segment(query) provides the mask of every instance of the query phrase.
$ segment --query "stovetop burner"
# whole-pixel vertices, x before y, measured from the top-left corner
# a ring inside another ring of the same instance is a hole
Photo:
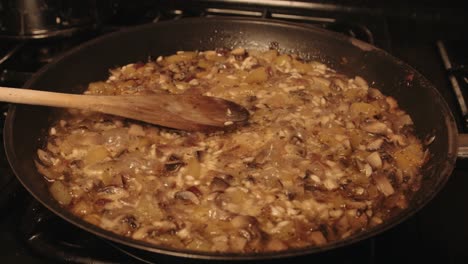
[[[466,48],[468,41],[454,41],[450,42],[438,41],[437,46],[439,52],[443,63],[448,75],[448,79],[454,91],[462,117],[461,124],[461,128],[464,133],[468,132],[468,109],[467,105],[468,91],[468,52]]]
[[[360,39],[389,51],[415,67],[434,82],[449,103],[454,113],[463,112],[463,107],[458,107],[454,92],[450,88],[450,83],[445,72],[439,56],[435,51],[435,42],[429,44],[418,40],[402,41],[392,37],[391,27],[383,16],[347,15],[342,9],[339,14],[329,11],[325,12],[293,10],[279,6],[266,8],[260,5],[247,4],[234,6],[227,4],[231,1],[194,1],[200,5],[163,5],[157,10],[151,4],[144,10],[144,14],[136,21],[134,15],[124,15],[122,10],[114,13],[124,20],[112,19],[98,31],[69,38],[26,41],[13,40],[0,42],[0,86],[21,86],[40,67],[52,61],[54,57],[71,48],[99,35],[125,27],[143,23],[154,23],[165,20],[181,19],[194,16],[242,16],[284,20],[310,24],[346,34]],[[51,262],[96,263],[204,263],[204,261],[181,259],[154,254],[115,244],[86,232],[66,222],[46,209],[30,196],[21,186],[10,170],[4,154],[0,156],[0,208],[9,213],[0,215],[0,246],[3,253],[0,257],[0,263],[47,263]],[[403,223],[380,235],[346,247],[320,254],[284,260],[274,260],[267,263],[301,262],[350,263],[393,263],[404,259],[409,262],[418,261],[461,262],[468,257],[466,245],[468,241],[468,230],[456,227],[465,225],[468,220],[468,206],[453,201],[462,201],[467,199],[464,188],[468,183],[465,171],[459,167],[455,172],[445,189],[419,213]],[[457,49],[453,49],[454,44],[442,42],[451,61],[449,76],[453,75],[459,83],[462,94],[466,93],[465,87],[468,83],[466,64],[456,62],[461,50],[466,52],[462,45]],[[0,104],[1,115],[0,126],[4,124],[4,113],[7,109],[7,104]],[[133,12],[143,12],[136,9],[129,9]]]

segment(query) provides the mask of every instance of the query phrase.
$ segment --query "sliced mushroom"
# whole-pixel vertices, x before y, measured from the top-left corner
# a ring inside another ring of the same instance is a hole
[[[223,191],[229,187],[230,187],[229,183],[226,182],[226,181],[219,177],[214,177],[210,184],[210,190],[213,192]]]
[[[39,162],[35,160],[34,162],[39,173],[41,173],[47,181],[63,180],[64,179],[64,175],[53,170],[48,169],[46,166],[44,166]]]
[[[377,139],[369,143],[366,148],[368,149],[366,150],[375,150],[380,149],[384,141],[382,138],[378,138],[380,139]]]
[[[168,160],[164,165],[164,169],[168,172],[177,172],[180,168],[181,167],[186,165],[182,160],[182,159],[175,155],[171,155],[168,159]]]
[[[116,201],[122,198],[128,197],[129,196],[129,192],[122,188],[115,186],[107,186],[98,190],[98,197],[101,198],[112,200],[112,201]]]
[[[264,236],[264,234],[259,228],[257,223],[253,224],[248,226],[250,227],[246,228],[243,228],[238,231],[239,235],[240,235],[248,240],[249,242],[254,240],[261,241],[261,240]]]
[[[132,238],[135,239],[142,239],[148,236],[148,233],[154,229],[154,227],[150,226],[146,226],[138,229],[132,234]]]
[[[204,151],[199,150],[195,152],[195,156],[196,156],[198,162],[202,162],[204,161],[205,153]]]
[[[189,191],[193,193],[198,197],[201,197],[203,194],[199,188],[195,186],[190,186],[192,187],[187,188],[187,191]]]
[[[50,166],[54,165],[54,163],[52,155],[48,152],[45,151],[41,149],[38,149],[37,151],[37,155],[42,164],[46,166]]]
[[[127,215],[121,219],[121,222],[126,224],[132,229],[137,229],[140,225],[135,217],[136,216],[131,215]]]
[[[174,197],[186,203],[190,203],[198,205],[200,202],[199,198],[192,192],[190,191],[180,191],[176,193]]]
[[[271,154],[273,150],[273,146],[274,145],[270,144],[264,148],[256,155],[251,163],[257,165],[262,165],[270,159]]]

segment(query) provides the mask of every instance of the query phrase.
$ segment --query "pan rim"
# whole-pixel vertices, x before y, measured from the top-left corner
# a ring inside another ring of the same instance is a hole
[[[9,109],[5,123],[4,134],[4,145],[8,161],[14,173],[22,184],[34,198],[49,210],[66,221],[99,237],[144,251],[180,257],[213,260],[248,260],[273,259],[312,254],[346,246],[374,236],[391,228],[409,218],[430,202],[445,185],[453,169],[456,159],[456,152],[458,147],[456,138],[458,133],[453,116],[449,109],[447,104],[433,84],[428,81],[425,77],[409,65],[385,51],[363,42],[347,36],[313,26],[270,19],[260,19],[229,17],[215,17],[211,18],[186,18],[174,21],[165,21],[137,26],[106,34],[86,42],[64,53],[35,73],[32,77],[23,87],[30,89],[33,85],[42,75],[61,61],[87,47],[103,41],[114,36],[148,28],[154,28],[162,27],[166,24],[184,24],[205,23],[209,20],[213,21],[255,24],[288,28],[294,28],[326,35],[338,41],[354,42],[372,47],[372,51],[381,52],[396,62],[402,63],[417,74],[423,81],[427,82],[429,87],[437,96],[440,101],[441,107],[447,114],[446,124],[448,131],[448,137],[449,146],[447,160],[441,173],[446,175],[433,192],[422,202],[410,210],[405,209],[395,218],[390,219],[382,224],[354,235],[348,238],[329,243],[321,247],[308,247],[277,252],[251,253],[221,253],[192,251],[160,246],[122,236],[90,224],[63,209],[59,210],[36,195],[20,177],[13,147],[9,142],[13,142],[13,123],[17,106],[13,104]]]

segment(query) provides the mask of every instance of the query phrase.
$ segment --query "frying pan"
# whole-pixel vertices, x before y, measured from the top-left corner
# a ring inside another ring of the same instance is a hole
[[[78,227],[104,238],[139,250],[176,256],[203,259],[251,259],[255,260],[309,254],[344,246],[378,234],[409,217],[431,200],[443,186],[451,174],[457,155],[457,131],[454,119],[448,107],[439,93],[424,77],[409,66],[381,50],[358,40],[310,26],[275,21],[232,18],[193,18],[140,26],[103,36],[76,48],[41,69],[24,87],[58,92],[81,93],[89,82],[107,79],[108,69],[139,61],[147,61],[150,56],[168,55],[180,50],[208,50],[223,47],[229,48],[242,47],[253,49],[267,49],[273,42],[278,44],[282,52],[295,53],[307,60],[317,60],[349,76],[361,76],[385,94],[396,98],[400,106],[410,114],[415,124],[417,136],[422,140],[434,139],[428,147],[430,154],[430,159],[422,169],[424,174],[420,191],[415,195],[408,208],[379,226],[322,247],[310,247],[273,253],[245,254],[205,253],[154,245],[141,241],[136,241],[99,228],[80,219],[61,207],[52,197],[42,176],[36,171],[34,163],[36,150],[47,128],[51,123],[52,110],[46,107],[14,105],[9,109],[4,132],[5,147],[10,165],[18,178],[29,192],[46,207],[59,216]]]

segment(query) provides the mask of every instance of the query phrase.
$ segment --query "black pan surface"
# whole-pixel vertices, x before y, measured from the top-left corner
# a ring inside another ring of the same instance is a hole
[[[387,95],[395,97],[402,108],[411,115],[415,124],[417,135],[422,139],[436,138],[428,148],[431,154],[430,160],[423,169],[424,177],[420,191],[416,194],[409,207],[396,217],[377,227],[322,247],[314,247],[267,254],[235,254],[203,253],[157,246],[141,241],[137,241],[103,230],[76,217],[62,208],[50,195],[46,183],[35,168],[34,162],[36,150],[41,143],[41,138],[51,121],[52,109],[46,107],[14,105],[9,110],[5,126],[4,141],[8,159],[17,177],[32,195],[54,213],[77,226],[106,239],[145,251],[183,257],[206,259],[266,259],[308,254],[328,250],[350,244],[375,235],[391,227],[407,218],[421,208],[435,196],[449,178],[456,159],[457,143],[457,132],[453,116],[439,93],[425,78],[408,65],[381,50],[355,39],[314,27],[268,20],[261,20],[230,18],[196,18],[145,25],[109,34],[77,47],[43,68],[24,87],[40,90],[73,93],[81,93],[89,82],[107,79],[109,69],[137,61],[147,61],[149,57],[172,54],[180,50],[207,50],[224,47],[229,48],[240,47],[260,49],[268,49],[273,43],[277,43],[283,52],[295,53],[308,60],[318,60],[337,70],[350,76],[359,75]]]

